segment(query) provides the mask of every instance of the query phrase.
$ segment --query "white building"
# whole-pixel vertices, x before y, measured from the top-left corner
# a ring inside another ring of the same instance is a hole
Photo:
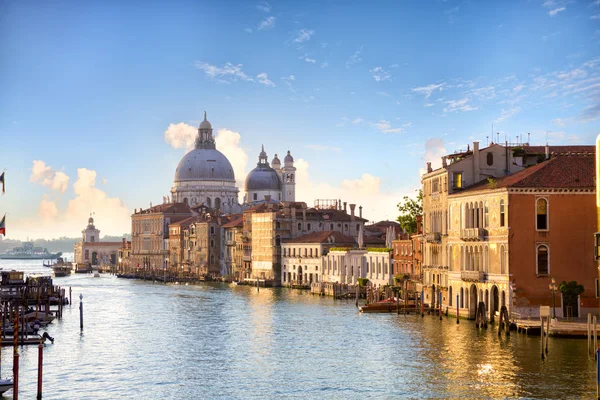
[[[185,203],[192,207],[200,205],[205,205],[210,208],[218,209],[225,213],[233,213],[242,211],[238,199],[239,190],[235,185],[235,176],[231,163],[216,147],[214,138],[212,134],[213,129],[209,121],[207,121],[205,111],[204,118],[199,127],[194,149],[187,153],[178,164],[175,174],[174,185],[171,190],[173,203]]]
[[[372,285],[379,286],[391,285],[393,282],[393,272],[392,267],[393,263],[392,252],[385,249],[334,249],[324,257],[322,282],[327,282],[347,284],[356,284],[358,278],[367,278]]]

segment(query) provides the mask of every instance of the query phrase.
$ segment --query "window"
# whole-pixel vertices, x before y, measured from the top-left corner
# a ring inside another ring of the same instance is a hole
[[[537,276],[544,275],[548,275],[549,271],[549,266],[548,247],[545,245],[539,245],[537,248]]]
[[[484,227],[486,227],[486,229],[489,225],[489,212],[488,203],[486,200],[484,207]],[[490,154],[492,153],[487,153]]]
[[[439,192],[439,178],[436,178],[432,180],[432,192],[435,193]]]
[[[348,231],[348,224],[346,224],[344,225],[345,231]]]
[[[215,243],[213,239],[211,239],[210,242],[210,247],[213,248],[214,248]]]
[[[213,235],[214,235],[215,231],[215,230],[214,226],[211,226],[210,229],[210,234]]]
[[[311,230],[311,225],[309,222],[307,225],[307,230]]]
[[[91,237],[91,242],[95,242],[95,237],[93,234]]]
[[[297,228],[300,232],[302,230],[302,226],[301,223],[298,223]]]
[[[257,198],[257,193],[254,193],[253,196],[253,200],[255,200],[256,202]]]
[[[449,290],[449,305],[451,308],[452,304],[452,287],[450,287]]]
[[[501,200],[500,203],[500,227],[504,227],[505,225],[505,207],[504,200]]]
[[[334,224],[330,224],[330,230],[333,231],[334,229]]]
[[[209,196],[207,199],[207,205],[210,209],[212,203],[211,200],[211,199]]]
[[[548,215],[547,210],[548,206],[547,199],[539,198],[536,202],[536,230],[548,230]]]
[[[360,229],[360,224],[357,224],[356,227],[357,233]]]
[[[487,164],[488,166],[492,166],[493,164],[493,153],[489,152],[486,157],[487,159]]]
[[[454,172],[453,174],[453,178],[452,187],[456,189],[457,188],[462,188],[463,186],[462,173],[458,172]]]

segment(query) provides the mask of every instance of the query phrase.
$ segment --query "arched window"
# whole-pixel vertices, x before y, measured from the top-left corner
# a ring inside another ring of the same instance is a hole
[[[487,164],[488,166],[492,166],[493,164],[493,153],[489,152],[486,156],[487,160]]]
[[[215,259],[214,255],[211,255],[210,259],[210,263],[213,264],[215,263]]]
[[[297,228],[300,232],[302,230],[302,226],[301,223],[298,223]]]
[[[501,200],[500,203],[500,227],[504,227],[505,225],[505,207],[504,200]]]
[[[188,204],[188,199],[186,196],[183,200],[184,204],[188,205],[186,204]]]
[[[276,229],[280,229],[281,225],[280,227],[280,222],[276,222]]]
[[[489,227],[489,211],[488,202],[486,201],[484,205],[484,226],[485,228]],[[489,154],[491,154],[490,152]]]
[[[307,225],[307,230],[311,230],[311,225],[309,222]]]
[[[216,209],[220,209],[221,205],[221,199],[217,197],[215,200],[215,207]]]
[[[536,230],[548,230],[548,204],[547,200],[543,198],[539,198],[536,202]]]
[[[213,239],[211,239],[210,242],[210,247],[213,248],[214,248],[215,243]]]
[[[210,207],[211,207],[212,202],[210,197],[207,197],[207,206]]]
[[[330,224],[330,230],[333,231],[334,229],[334,224]]]
[[[460,308],[464,308],[464,288],[461,287],[460,292]]]
[[[549,253],[547,245],[539,245],[537,248],[537,275],[549,275]]]

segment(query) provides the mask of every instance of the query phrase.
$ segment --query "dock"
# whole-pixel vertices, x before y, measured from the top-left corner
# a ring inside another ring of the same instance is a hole
[[[578,321],[553,321],[550,325],[549,335],[556,337],[587,338],[588,332],[588,328],[587,323]],[[539,336],[541,333],[541,320],[515,320],[514,323],[516,326],[517,332],[526,334]]]

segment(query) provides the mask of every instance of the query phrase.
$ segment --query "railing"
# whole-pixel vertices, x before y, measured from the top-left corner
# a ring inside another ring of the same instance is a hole
[[[466,229],[462,229],[460,232],[460,236],[461,240],[466,241],[481,241],[485,239],[486,234],[486,230],[482,228],[468,228]]]
[[[461,280],[471,282],[485,282],[487,277],[484,271],[461,271]]]
[[[432,233],[427,233],[426,236],[426,241],[429,243],[440,243],[441,241],[441,233],[439,232],[434,232]]]

